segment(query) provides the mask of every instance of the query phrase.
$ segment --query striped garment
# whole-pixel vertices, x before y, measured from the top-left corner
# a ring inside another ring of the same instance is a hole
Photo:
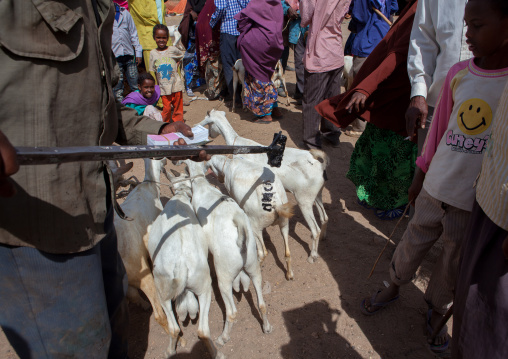
[[[477,185],[476,199],[487,216],[497,225],[505,230],[508,230],[508,145],[507,141],[508,137],[508,80],[500,99],[498,107],[493,122],[491,138],[486,152],[483,158],[481,173]]]
[[[222,21],[220,29],[220,33],[225,33],[236,36],[241,35],[237,29],[237,20],[233,17],[248,5],[249,0],[215,0],[215,4],[216,8],[215,12],[211,15],[210,25],[212,29],[216,26],[216,24]]]

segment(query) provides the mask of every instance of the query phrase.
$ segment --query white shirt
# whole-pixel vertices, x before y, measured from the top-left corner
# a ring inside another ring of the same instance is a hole
[[[464,11],[467,0],[420,0],[417,6],[410,40],[408,56],[408,72],[411,84],[411,98],[415,96],[421,96],[425,97],[429,106],[435,107],[442,86],[447,73],[454,64],[472,57],[465,40],[465,34],[467,30],[464,24]]]

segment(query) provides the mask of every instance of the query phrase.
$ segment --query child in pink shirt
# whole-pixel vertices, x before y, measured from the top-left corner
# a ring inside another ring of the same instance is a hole
[[[424,257],[438,239],[442,241],[443,248],[432,273],[424,297],[429,306],[426,325],[429,337],[433,334],[434,329],[453,301],[453,294],[460,255],[460,247],[473,205],[475,196],[474,184],[481,168],[482,159],[490,137],[493,117],[508,77],[508,30],[506,9],[496,0],[469,0],[466,6],[465,19],[468,29],[466,35],[469,46],[475,58],[458,63],[451,68],[445,80],[421,156],[417,160],[417,169],[409,193],[409,201],[415,205],[415,214],[394,253],[390,267],[391,285],[362,302],[361,309],[364,314],[371,315],[398,299],[400,286],[411,281]],[[434,342],[429,342],[431,349],[437,353],[447,350],[449,340],[446,326],[438,334]]]

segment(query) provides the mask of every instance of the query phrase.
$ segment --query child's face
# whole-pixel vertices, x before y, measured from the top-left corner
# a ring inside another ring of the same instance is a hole
[[[154,37],[154,39],[159,49],[163,50],[167,48],[168,38],[168,34],[166,31],[162,30],[158,29],[160,30],[156,30]]]
[[[147,98],[151,98],[153,95],[155,91],[155,82],[149,79],[145,79],[142,84],[138,85],[138,88],[143,97]]]
[[[466,6],[464,19],[467,26],[466,38],[470,49],[475,57],[486,57],[498,54],[499,52],[508,47],[508,16],[503,17],[495,6],[490,1],[480,0],[469,0]]]

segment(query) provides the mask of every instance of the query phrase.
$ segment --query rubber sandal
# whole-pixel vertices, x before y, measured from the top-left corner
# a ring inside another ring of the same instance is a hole
[[[361,311],[364,315],[371,316],[375,314],[380,310],[399,299],[399,295],[386,302],[375,302],[375,300],[377,296],[381,291],[382,290],[379,290],[371,296],[370,305],[372,307],[376,307],[378,308],[373,311],[368,311],[365,305],[368,298],[366,298],[362,301],[361,306]]]
[[[357,199],[357,203],[361,206],[367,209],[370,209],[368,210],[375,208],[369,205],[368,204],[365,200],[360,200],[358,197]]]
[[[270,124],[274,122],[272,121],[265,121],[261,118],[256,118],[250,122],[253,122],[251,123],[262,124]]]
[[[403,215],[406,205],[390,210],[378,210],[380,209],[375,210],[375,214],[379,219],[384,220],[392,220],[400,218]]]
[[[447,339],[444,343],[440,345],[436,345],[432,343],[430,345],[429,343],[430,350],[434,352],[435,353],[442,353],[448,350],[449,344],[449,338],[447,333],[448,329],[446,325],[440,330],[440,331],[437,336],[441,336],[446,335]],[[427,331],[430,338],[433,334],[433,329],[430,323],[431,319],[432,311],[432,309],[429,309],[427,313],[427,322],[426,320],[427,327]]]

